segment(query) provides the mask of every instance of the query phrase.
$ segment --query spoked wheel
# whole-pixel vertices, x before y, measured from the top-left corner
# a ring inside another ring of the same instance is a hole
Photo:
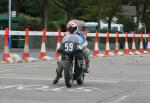
[[[84,81],[84,77],[85,75],[83,73],[79,79],[77,79],[77,84],[82,85]]]
[[[70,61],[68,61],[70,60],[66,61],[64,71],[64,75],[65,83],[68,88],[72,87],[73,83],[73,72],[72,71],[73,67]]]

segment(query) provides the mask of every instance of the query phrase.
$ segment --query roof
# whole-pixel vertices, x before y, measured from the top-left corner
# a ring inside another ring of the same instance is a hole
[[[136,14],[136,7],[134,6],[130,6],[124,5],[123,7],[122,5],[123,11],[122,15],[129,16],[135,16]]]
[[[0,14],[0,20],[8,20],[8,15],[6,14]]]
[[[7,13],[2,13],[4,14],[0,14],[0,21],[5,21],[9,19],[9,17]],[[18,21],[18,19],[14,17],[12,17],[12,21]]]

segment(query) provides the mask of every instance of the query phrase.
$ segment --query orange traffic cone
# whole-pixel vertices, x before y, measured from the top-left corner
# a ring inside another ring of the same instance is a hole
[[[57,42],[56,53],[56,59],[59,59],[60,57],[60,55],[57,51],[59,49],[60,45],[61,33],[60,29],[58,29],[58,31]]]
[[[115,49],[114,54],[117,55],[118,55],[119,51],[119,43],[118,45],[119,40],[118,37],[119,39],[119,34],[120,33],[116,32],[116,36]]]
[[[45,43],[46,35],[46,31],[47,30],[43,29],[43,34],[42,39],[41,50],[39,55],[39,59],[41,59],[46,56],[46,48]]]
[[[149,54],[150,52],[150,32],[148,35],[148,39],[147,50]]]
[[[109,56],[110,52],[110,51],[109,38],[109,32],[107,32],[106,41],[106,48],[104,52],[105,57],[106,56]]]
[[[133,31],[132,36],[133,34],[132,39],[132,49],[131,51],[134,55],[136,53],[136,49],[135,40],[135,33]]]
[[[99,34],[97,30],[96,32],[95,41],[95,45],[94,50],[92,54],[92,56],[98,56],[99,52],[98,41],[98,34]]]
[[[5,61],[7,61],[7,58],[10,58],[9,47],[8,46],[8,42],[9,30],[10,29],[6,28],[5,33],[4,46],[4,51],[2,60]]]
[[[29,56],[30,58],[29,49],[28,41],[29,37],[29,31],[30,30],[26,29],[25,34],[25,42],[24,47],[23,60],[28,60]]]
[[[143,54],[144,53],[143,44],[143,33],[141,31],[140,36],[140,47],[139,52]]]
[[[124,55],[128,55],[129,54],[128,41],[128,33],[126,31],[125,43]]]

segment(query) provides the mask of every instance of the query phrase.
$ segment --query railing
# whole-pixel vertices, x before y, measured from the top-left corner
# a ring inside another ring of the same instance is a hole
[[[9,35],[17,35],[15,36],[20,35],[25,35],[25,31],[10,31]],[[29,34],[29,36],[42,36],[42,31],[30,31]],[[46,32],[46,36],[58,36],[58,32]],[[95,33],[87,33],[87,36],[90,37],[95,37]],[[102,37],[106,37],[106,33],[99,33],[99,35],[97,36]],[[5,30],[0,30],[0,35],[5,35]],[[110,33],[110,37],[116,37],[116,34],[114,33]],[[123,34],[119,34],[119,37],[125,37],[126,36],[125,33]],[[129,33],[128,37],[132,37],[133,36],[132,33]],[[140,34],[135,34],[135,37],[140,37]],[[63,36],[65,33],[66,32],[61,32],[61,36]],[[144,34],[143,37],[148,37],[148,35],[146,34]]]

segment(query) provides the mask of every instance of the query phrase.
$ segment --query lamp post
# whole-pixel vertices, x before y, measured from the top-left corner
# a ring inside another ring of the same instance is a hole
[[[9,29],[11,32],[11,20],[12,22],[11,17],[11,0],[9,0],[8,4],[9,2],[8,7],[8,17],[9,15],[8,23]],[[11,48],[11,36],[9,31],[9,48]]]
[[[9,18],[8,22],[10,31],[11,29],[11,0],[9,0],[8,10]]]

